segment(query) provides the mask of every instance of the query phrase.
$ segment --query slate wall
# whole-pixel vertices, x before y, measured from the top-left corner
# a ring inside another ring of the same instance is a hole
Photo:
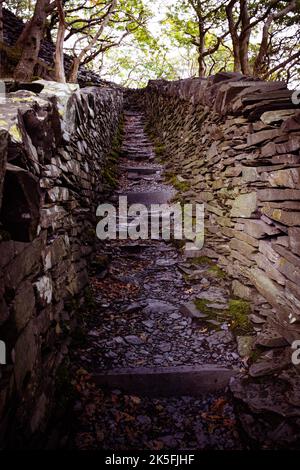
[[[0,198],[2,202],[0,220],[0,340],[5,342],[7,350],[7,365],[0,365],[0,441],[4,446],[11,435],[33,435],[43,430],[51,411],[56,373],[67,355],[71,332],[76,322],[76,307],[82,303],[84,291],[88,283],[87,261],[92,254],[95,241],[95,210],[108,188],[105,175],[112,143],[118,129],[122,113],[123,97],[121,90],[105,88],[87,88],[79,90],[76,84],[72,86],[40,81],[29,86],[40,93],[20,90],[1,98],[0,109]]]
[[[190,202],[205,202],[206,226],[206,240],[203,254],[216,258],[218,262],[233,278],[233,293],[239,297],[251,300],[261,323],[268,322],[288,343],[300,338],[300,121],[299,105],[293,104],[292,93],[283,82],[268,82],[250,80],[239,74],[220,73],[208,79],[190,79],[173,82],[151,81],[143,94],[143,103],[152,131],[159,145],[164,145],[164,157],[168,172],[177,176],[179,182],[187,181],[191,188],[183,194],[183,200]]]

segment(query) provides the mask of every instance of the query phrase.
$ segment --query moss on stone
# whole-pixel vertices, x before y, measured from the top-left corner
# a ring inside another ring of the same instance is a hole
[[[251,312],[251,307],[249,301],[242,299],[230,299],[229,303],[228,314],[231,321],[231,326],[234,331],[239,334],[244,334],[252,330],[252,326],[248,316]]]
[[[8,121],[4,120],[5,119],[0,119],[0,127],[3,128],[3,127],[6,128],[8,127]]]
[[[15,124],[11,126],[9,130],[10,135],[18,142],[21,143],[22,141],[22,136],[19,127],[18,128],[17,124]]]
[[[263,352],[263,351],[255,347],[251,352],[249,359],[251,364],[257,362],[260,358]]]
[[[124,121],[124,117],[122,116],[119,122],[119,126],[112,140],[111,150],[106,158],[106,163],[104,168],[102,172],[102,177],[103,181],[110,190],[116,189],[118,185],[117,174],[117,163],[119,158],[120,152],[120,148],[122,143],[123,137]]]
[[[212,260],[208,257],[206,256],[200,256],[190,259],[190,261],[192,264],[201,265],[199,266],[211,265],[213,264]]]
[[[113,189],[117,187],[117,181],[115,171],[111,168],[106,167],[103,171],[102,174],[103,179],[105,183],[107,183],[109,187]]]
[[[220,330],[220,329],[221,323],[225,321],[225,319],[222,314],[223,314],[223,310],[217,309],[210,306],[213,302],[211,300],[205,299],[196,299],[195,298],[194,303],[197,309],[203,314],[207,316],[207,318],[203,320],[209,329],[216,330]],[[219,322],[220,324],[216,323],[215,324],[212,322]]]
[[[198,310],[207,315],[210,316],[214,313],[216,313],[216,309],[209,307],[209,304],[213,303],[210,301],[212,300],[204,299],[196,299],[195,298],[194,303]]]
[[[218,309],[211,307],[211,304],[217,303],[218,301],[213,301],[206,299],[195,299],[194,303],[197,309],[201,312],[206,315],[208,320],[215,320],[221,322],[228,322],[232,331],[237,335],[243,335],[252,331],[252,327],[251,323],[249,319],[249,315],[251,312],[251,307],[249,302],[243,299],[229,299],[228,309]]]
[[[185,181],[179,181],[176,175],[173,175],[168,178],[167,182],[173,185],[175,189],[176,189],[181,192],[187,192],[190,188],[191,187],[189,182]]]
[[[219,279],[225,279],[226,277],[226,273],[216,264],[212,264],[210,268],[207,271],[207,273],[212,274]]]
[[[165,150],[165,146],[162,144],[160,145],[156,145],[155,148],[155,152],[157,156],[160,156],[164,154]]]

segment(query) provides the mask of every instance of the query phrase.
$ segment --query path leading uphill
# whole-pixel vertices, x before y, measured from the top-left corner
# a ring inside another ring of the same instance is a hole
[[[243,447],[238,432],[238,428],[227,386],[229,378],[244,367],[237,350],[234,331],[244,325],[233,325],[229,312],[234,301],[230,297],[230,285],[223,273],[207,257],[185,258],[183,251],[170,242],[159,240],[128,240],[102,241],[92,266],[91,280],[94,303],[90,314],[83,319],[87,335],[84,344],[75,350],[73,359],[78,395],[74,410],[75,419],[71,446],[82,449],[111,449],[115,450],[146,449],[239,449]],[[175,195],[174,189],[164,181],[163,167],[155,157],[153,146],[144,132],[145,123],[143,115],[135,109],[127,109],[125,113],[124,138],[121,151],[119,188],[112,200],[117,204],[119,195],[126,195],[129,203],[157,204],[169,202]],[[120,227],[125,221],[119,220]]]

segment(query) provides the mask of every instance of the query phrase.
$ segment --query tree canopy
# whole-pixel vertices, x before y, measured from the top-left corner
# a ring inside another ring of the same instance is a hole
[[[250,76],[268,79],[282,79],[295,84],[299,79],[300,0],[167,0],[163,2],[156,0],[0,0],[0,44],[4,41],[2,30],[2,7],[7,8],[24,21],[25,26],[17,42],[19,57],[15,70],[15,78],[19,80],[30,80],[34,76],[41,47],[45,38],[55,46],[53,57],[53,76],[55,80],[76,82],[80,66],[90,68],[104,78],[116,81],[127,86],[144,86],[148,79],[159,78],[173,79],[195,76],[205,77],[220,71],[238,71]],[[68,68],[64,61],[68,55]]]

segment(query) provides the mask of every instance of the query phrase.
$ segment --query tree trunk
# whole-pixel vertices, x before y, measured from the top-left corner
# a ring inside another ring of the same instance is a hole
[[[97,42],[101,35],[102,35],[103,31],[109,22],[111,17],[113,14],[118,0],[111,0],[111,3],[104,18],[102,23],[99,28],[98,32],[95,35],[90,41],[86,47],[84,47],[77,57],[74,57],[69,76],[69,82],[73,83],[77,83],[77,77],[80,65],[86,55],[93,47]]]
[[[49,6],[50,0],[37,0],[33,16],[29,23],[25,26],[26,31],[26,35],[20,34],[23,38],[24,42],[21,58],[15,70],[14,78],[19,81],[30,81],[33,76],[34,70],[38,57],[42,40],[47,16],[48,16],[47,7]],[[19,37],[18,44],[21,45],[19,41],[21,41]]]
[[[253,75],[257,77],[267,72],[266,67],[266,59],[268,51],[269,31],[270,25],[271,27],[272,17],[268,18],[265,24],[264,24],[261,43],[260,47],[259,52],[255,60],[253,71]]]
[[[241,31],[239,41],[239,50],[241,69],[242,73],[246,75],[250,75],[251,71],[249,61],[249,46],[251,31],[250,23],[250,19],[248,9],[247,0],[240,0],[241,22]]]
[[[59,17],[59,23],[57,37],[55,55],[55,80],[64,84],[66,81],[64,66],[64,52],[63,48],[64,44],[64,39],[66,27],[65,20],[65,16],[61,0],[56,0]]]
[[[206,69],[206,65],[204,60],[205,42],[205,32],[203,27],[203,23],[201,19],[198,19],[199,23],[199,36],[198,57],[198,73],[200,78],[205,77]]]
[[[241,70],[244,75],[251,75],[251,68],[249,62],[249,40],[245,37],[246,38],[241,38],[239,47],[240,59]]]
[[[73,83],[77,83],[79,67],[80,67],[80,59],[79,57],[75,57],[73,60],[71,68],[69,75],[68,82]]]
[[[237,0],[231,0],[229,4],[227,5],[226,10],[226,14],[228,22],[230,35],[231,36],[233,52],[234,64],[234,72],[240,72],[241,70],[240,51],[239,43],[239,39],[237,31],[237,26],[235,23],[233,13],[233,9],[235,5],[237,2]]]
[[[296,8],[297,4],[296,0],[292,0],[287,6],[287,7],[277,13],[271,13],[267,18],[264,25],[263,29],[261,42],[259,52],[255,60],[253,74],[258,77],[264,76],[267,72],[268,66],[267,61],[269,46],[269,33],[273,20],[279,19],[283,17]]]

